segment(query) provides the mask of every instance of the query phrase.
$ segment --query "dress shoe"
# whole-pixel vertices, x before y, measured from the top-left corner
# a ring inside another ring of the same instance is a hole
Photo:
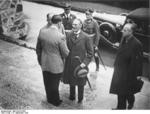
[[[82,104],[83,100],[78,100],[78,103],[81,104]]]
[[[75,101],[75,97],[69,97],[69,100],[73,101],[74,99]]]
[[[112,108],[112,110],[126,110],[126,108]]]
[[[97,73],[99,70],[99,68],[96,68]]]
[[[112,110],[120,110],[117,108],[112,108]]]
[[[59,106],[62,102],[62,100],[60,100],[56,102],[52,101],[48,101],[48,103],[53,104],[55,106]]]
[[[128,107],[129,111],[130,110],[133,108],[133,104],[129,104]]]

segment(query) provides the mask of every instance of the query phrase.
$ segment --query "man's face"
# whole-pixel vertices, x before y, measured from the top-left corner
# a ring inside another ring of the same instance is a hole
[[[92,19],[92,13],[88,12],[85,13],[87,19]]]
[[[127,37],[131,35],[132,33],[131,25],[130,24],[126,24],[123,28],[122,33],[123,33],[123,37]]]
[[[52,22],[51,23],[51,19],[52,15],[49,14],[47,17],[47,22],[50,26]]]
[[[73,22],[72,26],[73,28],[71,29],[75,32],[78,32],[81,28],[82,26],[79,20],[75,19]]]
[[[70,9],[66,9],[64,10],[66,14],[69,14],[70,13]]]

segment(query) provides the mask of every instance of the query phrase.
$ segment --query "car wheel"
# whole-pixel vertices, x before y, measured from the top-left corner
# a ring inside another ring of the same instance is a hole
[[[111,41],[109,42],[115,43],[116,41],[116,30],[114,26],[110,23],[106,22],[102,23],[101,23],[99,27],[99,30],[102,35],[107,38],[107,40]]]

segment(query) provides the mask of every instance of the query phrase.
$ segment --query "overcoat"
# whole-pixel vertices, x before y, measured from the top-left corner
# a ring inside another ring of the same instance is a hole
[[[75,68],[79,65],[81,64],[78,59],[75,58],[75,56],[79,56],[82,62],[87,65],[89,64],[93,56],[93,48],[92,43],[90,39],[87,34],[82,31],[80,32],[78,38],[77,36],[77,40],[76,37],[72,31],[67,34],[67,43],[69,50],[70,50],[69,55],[66,59],[64,73],[63,77],[63,81],[65,84],[69,84],[74,86],[75,85],[82,85],[82,86],[86,84],[86,78],[78,78],[73,75],[74,73]]]
[[[141,76],[142,74],[142,44],[133,36],[131,36],[131,37],[127,43],[125,43],[125,40],[123,40],[121,45],[120,46],[115,60],[114,67],[114,71],[112,80],[110,88],[110,93],[117,94],[134,94],[140,91],[135,91],[135,83],[137,76]]]
[[[72,25],[73,21],[76,17],[75,15],[71,14],[69,14],[69,18],[68,16],[67,18],[65,13],[63,13],[59,15],[62,17],[62,22],[64,26],[65,30],[71,30],[72,29]]]

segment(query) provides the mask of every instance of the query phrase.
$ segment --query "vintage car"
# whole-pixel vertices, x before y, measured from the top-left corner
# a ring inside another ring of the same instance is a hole
[[[94,12],[94,17],[97,21],[99,23],[99,27],[100,33],[105,37],[101,40],[103,41],[108,45],[112,47],[117,49],[119,45],[119,43],[121,39],[122,34],[121,30],[122,31],[123,26],[127,23],[133,23],[133,22],[137,24],[137,29],[134,35],[141,41],[143,45],[144,55],[145,57],[149,57],[150,51],[149,52],[150,32],[150,26],[149,19],[150,21],[150,16],[148,12],[149,12],[149,8],[140,8],[136,9],[127,14],[128,13],[123,13],[119,15],[116,15],[105,13]],[[117,44],[118,44],[118,45],[114,45]]]

